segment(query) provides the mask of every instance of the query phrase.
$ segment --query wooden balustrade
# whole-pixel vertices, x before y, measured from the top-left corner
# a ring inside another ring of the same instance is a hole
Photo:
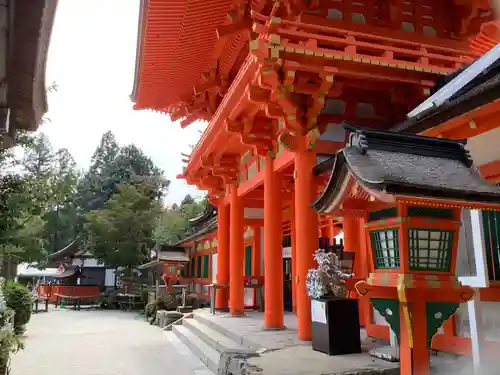
[[[38,287],[37,293],[40,297],[48,298],[50,302],[55,302],[57,298],[56,297],[57,294],[62,295],[74,297],[78,296],[83,297],[94,297],[99,295],[101,287],[100,286],[78,285],[71,286],[69,285],[47,285],[43,284]]]

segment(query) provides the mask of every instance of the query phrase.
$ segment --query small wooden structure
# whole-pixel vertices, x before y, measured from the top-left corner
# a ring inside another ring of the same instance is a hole
[[[51,302],[56,302],[56,295],[60,295],[87,298],[98,296],[106,287],[115,287],[115,270],[108,268],[101,264],[88,252],[80,247],[80,242],[78,238],[62,249],[48,256],[49,266],[58,267],[59,271],[54,277],[56,282],[48,284],[40,284],[38,292],[38,296],[45,296],[49,298]]]

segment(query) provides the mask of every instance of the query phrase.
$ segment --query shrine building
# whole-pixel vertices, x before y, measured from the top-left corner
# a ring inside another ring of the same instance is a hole
[[[175,245],[189,248],[189,264],[185,271],[199,294],[208,298],[210,283],[229,286],[217,292],[216,308],[228,308],[232,317],[244,315],[246,308],[258,303],[254,290],[247,290],[250,278],[264,285],[264,329],[284,329],[284,310],[292,310],[298,318],[298,338],[311,340],[311,303],[305,289],[308,270],[314,267],[313,252],[342,233],[345,253],[352,255],[354,273],[359,281],[371,280],[380,265],[393,265],[374,258],[375,240],[365,231],[370,225],[366,202],[375,202],[381,194],[377,189],[351,192],[357,199],[346,199],[332,183],[330,176],[343,177],[337,155],[361,133],[368,137],[368,148],[379,141],[410,154],[412,136],[396,136],[400,132],[432,137],[430,143],[415,136],[415,144],[432,149],[435,144],[456,156],[456,161],[437,165],[453,180],[452,169],[460,159],[460,173],[471,176],[468,152],[478,170],[470,189],[479,195],[458,195],[456,185],[451,196],[445,185],[436,185],[430,190],[410,190],[440,200],[448,215],[434,229],[452,230],[455,247],[446,264],[446,277],[478,277],[468,230],[474,212],[481,210],[485,251],[486,278],[474,300],[483,306],[483,317],[489,331],[485,346],[493,351],[500,349],[500,321],[497,316],[500,299],[500,215],[482,180],[500,184],[500,128],[495,118],[500,96],[500,56],[494,57],[464,85],[456,88],[453,79],[481,60],[497,43],[500,29],[488,0],[429,0],[407,1],[364,0],[286,1],[252,0],[183,1],[141,0],[135,77],[132,97],[135,109],[162,112],[183,128],[199,120],[208,124],[196,147],[185,159],[178,177],[207,192],[213,206],[193,223],[199,226],[192,236]],[[428,340],[431,349],[471,355],[473,332],[467,332],[468,296],[459,302],[459,312],[445,321],[443,328]],[[389,340],[390,328],[386,318],[370,302],[369,296],[360,292],[360,320],[369,336]],[[378,221],[413,216],[407,211],[379,213]],[[410,210],[418,217],[446,214],[426,208]],[[443,265],[434,259],[426,272],[434,275]],[[430,203],[427,199],[412,199],[418,207]],[[442,98],[442,86],[454,92]],[[361,179],[370,177],[367,170],[359,170]],[[324,196],[341,197],[343,201],[330,201]],[[405,164],[393,168],[411,167],[407,158]],[[290,301],[286,301],[286,288],[290,289]],[[443,153],[425,156],[441,158]]]

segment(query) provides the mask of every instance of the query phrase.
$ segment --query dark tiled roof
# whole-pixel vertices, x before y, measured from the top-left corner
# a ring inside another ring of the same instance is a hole
[[[61,249],[54,253],[48,255],[48,260],[49,262],[53,262],[62,261],[72,256],[78,255],[76,254],[80,252],[79,245],[79,237],[65,247]]]
[[[416,117],[410,118],[403,122],[389,129],[395,132],[406,132],[416,134],[441,124],[454,118],[458,117],[484,105],[494,102],[500,98],[500,74],[497,74],[489,80],[474,87],[462,95],[444,103],[440,106],[427,113],[422,117]]]
[[[72,276],[76,274],[78,276],[82,275],[81,274],[81,269],[77,267],[71,266],[69,266],[63,271],[54,275],[55,278],[67,278]]]
[[[366,189],[396,196],[401,195],[420,198],[422,197],[449,200],[469,201],[475,203],[500,203],[500,188],[485,181],[473,166],[469,155],[465,147],[466,141],[457,141],[381,131],[376,131],[346,126],[347,129],[353,132],[348,145],[338,153],[333,163],[331,176],[328,184],[321,196],[312,204],[318,212],[331,212],[332,205],[346,187],[351,175],[358,184]]]
[[[160,251],[158,258],[159,261],[176,262],[188,262],[189,260],[188,256],[186,255],[184,247],[180,249],[183,251]]]
[[[190,224],[194,227],[197,227],[202,226],[212,218],[217,215],[217,209],[212,204],[208,203],[203,213],[193,218],[189,219]]]
[[[492,102],[500,98],[500,58],[496,59],[500,51],[491,50],[491,55],[493,59],[486,63],[484,60],[478,59],[474,63],[466,65],[457,71],[446,76],[437,81],[434,87],[431,91],[431,96],[426,102],[432,102],[434,98],[439,95],[440,90],[446,91],[450,93],[450,97],[441,104],[432,107],[415,116],[411,117],[390,129],[391,130],[397,132],[419,133],[436,126],[451,119],[462,115],[484,105]],[[476,75],[469,83],[465,78],[452,83],[453,80],[468,69]]]
[[[204,235],[211,233],[217,230],[217,216],[213,216],[213,217],[204,223],[203,227],[202,227],[186,237],[180,241],[174,244],[174,246],[180,246],[185,243],[191,241],[195,240],[203,236]]]

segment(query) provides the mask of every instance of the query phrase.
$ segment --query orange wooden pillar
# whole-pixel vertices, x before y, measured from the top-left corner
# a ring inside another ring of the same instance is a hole
[[[403,305],[400,304],[400,374],[423,375],[430,375],[430,358],[429,349],[427,346],[427,330],[426,305],[425,296],[421,295],[419,299],[410,303],[408,308],[411,315],[411,330],[412,336],[411,340],[406,319],[404,317]]]
[[[280,184],[279,175],[274,172],[274,165],[272,157],[268,156],[265,158],[264,175],[264,274],[265,307],[264,316],[264,329],[284,329],[284,324],[283,277],[282,230],[282,212]]]
[[[359,261],[359,257],[360,241],[362,234],[360,231],[359,222],[358,218],[352,215],[346,214],[343,220],[344,244],[345,251],[350,252],[356,252],[355,261],[355,272],[357,271],[356,267]]]
[[[358,260],[358,268],[355,272],[357,276],[365,279],[369,277],[370,269],[370,264],[368,246],[367,239],[365,233],[365,226],[366,220],[363,218],[358,220],[359,240],[359,244],[360,246],[356,255],[356,257]],[[361,296],[359,306],[360,322],[361,326],[367,327],[372,321],[372,307],[370,303],[368,298]]]
[[[295,282],[297,274],[297,264],[296,247],[297,249],[296,240],[296,236],[295,213],[295,204],[294,197],[290,205],[291,237],[291,252],[292,274],[292,311],[296,313],[297,311],[297,286]]]
[[[326,226],[326,230],[327,234],[326,235],[329,239],[331,244],[333,243],[336,233],[334,225],[332,221],[330,219],[327,228]]]
[[[296,270],[296,282],[298,326],[298,338],[302,340],[312,340],[311,303],[310,298],[307,294],[306,281],[308,270],[314,266],[313,253],[318,247],[318,218],[316,212],[311,208],[311,204],[314,200],[316,191],[313,173],[313,169],[316,163],[316,152],[307,149],[306,141],[305,137],[298,137],[297,141],[297,152],[295,158],[295,214],[296,250],[297,261]]]
[[[229,269],[230,260],[229,251],[229,243],[230,239],[229,232],[229,206],[226,204],[220,204],[218,208],[218,230],[217,234],[218,244],[217,267],[216,280],[218,284],[223,284],[228,285],[230,280]],[[228,290],[224,288],[217,290],[216,297],[216,309],[226,309],[228,306]]]
[[[237,186],[232,186],[230,200],[230,277],[229,282],[230,304],[230,316],[240,316],[244,315],[244,210],[242,200],[238,195],[237,190]]]

